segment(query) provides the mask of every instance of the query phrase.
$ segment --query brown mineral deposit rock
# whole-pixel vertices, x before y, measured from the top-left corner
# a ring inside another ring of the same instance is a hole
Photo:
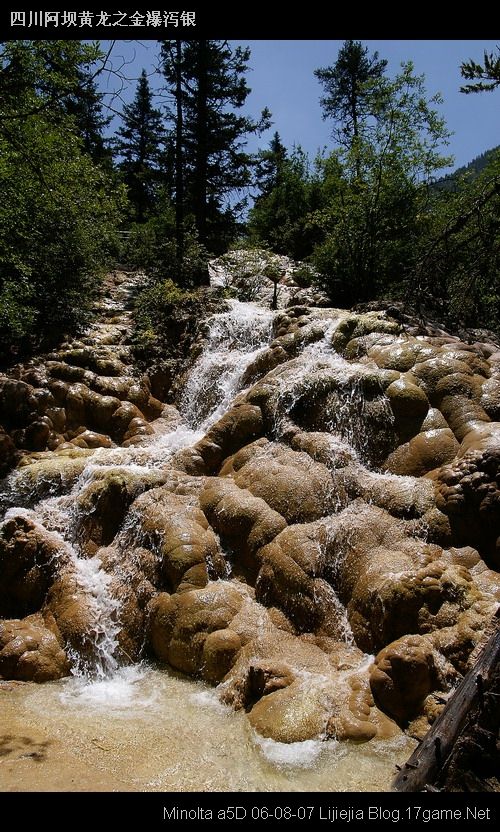
[[[70,667],[68,659],[63,649],[61,637],[56,634],[57,630],[52,621],[52,629],[48,628],[46,622],[41,614],[34,614],[22,620],[8,620],[0,621],[0,676],[5,679],[14,679],[24,681],[44,682],[57,679],[69,675]]]

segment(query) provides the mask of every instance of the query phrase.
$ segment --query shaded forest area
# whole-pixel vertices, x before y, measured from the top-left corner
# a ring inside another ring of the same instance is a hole
[[[330,66],[316,69],[323,114],[332,126],[332,150],[311,161],[299,145],[286,149],[277,130],[268,146],[255,153],[247,152],[248,135],[260,135],[274,123],[268,109],[254,119],[245,114],[251,53],[220,40],[160,41],[161,104],[154,97],[146,71],[138,77],[134,100],[123,106],[115,134],[109,135],[111,117],[98,83],[104,74],[118,74],[99,45],[80,41],[7,41],[0,49],[0,359],[5,364],[55,344],[64,334],[75,334],[88,326],[105,271],[118,260],[146,270],[148,278],[137,304],[138,342],[143,349],[165,325],[165,311],[208,282],[208,259],[232,248],[261,248],[305,262],[297,275],[305,286],[313,284],[326,292],[333,306],[349,306],[379,299],[404,301],[416,312],[437,316],[448,328],[483,327],[499,332],[500,154],[498,149],[485,154],[479,164],[442,179],[442,173],[453,161],[446,154],[449,133],[437,110],[440,98],[426,94],[425,81],[408,61],[391,77],[386,60],[355,41],[346,41]],[[470,60],[461,65],[465,93],[491,91],[500,84],[500,59],[486,54],[482,66]]]

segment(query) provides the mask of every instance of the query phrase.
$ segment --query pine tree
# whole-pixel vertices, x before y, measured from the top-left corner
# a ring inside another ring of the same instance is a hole
[[[181,40],[167,40],[162,43],[161,54],[163,73],[167,81],[168,89],[174,101],[174,108],[167,111],[169,119],[174,125],[171,138],[173,146],[174,174],[175,232],[177,262],[182,263],[184,256],[184,239],[185,235],[184,220],[185,211],[184,180],[184,115],[185,97],[183,89],[183,52]]]
[[[311,254],[314,243],[317,242],[317,231],[311,215],[322,206],[322,197],[320,183],[315,173],[311,173],[308,157],[300,147],[294,147],[289,155],[276,132],[268,150],[261,152],[260,156],[264,161],[264,173],[259,183],[260,191],[249,214],[248,230],[251,238],[269,245],[274,252],[287,255],[300,260]]]
[[[154,208],[158,189],[162,176],[161,166],[164,161],[164,152],[165,132],[163,128],[161,112],[153,107],[153,98],[146,72],[143,68],[137,87],[133,103],[124,106],[122,115],[123,125],[117,131],[117,138],[114,143],[115,154],[120,158],[119,167],[124,175],[124,180],[129,189],[129,197],[135,212],[135,220],[143,223]]]
[[[373,99],[377,92],[377,82],[384,74],[387,64],[385,59],[379,60],[377,51],[369,58],[367,47],[363,47],[359,41],[347,40],[343,45],[333,66],[317,69],[314,73],[324,87],[325,94],[321,101],[324,119],[332,118],[337,122],[332,135],[343,146],[350,148],[358,140],[362,123],[372,114]]]
[[[234,230],[236,205],[229,211],[229,197],[251,183],[253,159],[245,150],[247,134],[266,128],[269,124],[269,112],[265,109],[259,122],[237,113],[243,106],[250,91],[244,77],[248,69],[249,50],[238,47],[232,50],[225,41],[211,40],[194,40],[190,41],[165,41],[162,45],[163,70],[174,104],[169,113],[175,139],[176,154],[176,182],[175,197],[179,230],[179,219],[192,215],[200,241],[215,251],[223,250],[229,234]]]
[[[256,199],[256,203],[261,198],[270,194],[272,190],[278,186],[284,165],[287,159],[287,151],[281,140],[279,133],[275,132],[267,150],[259,151],[256,173],[257,186],[259,190],[259,194]]]
[[[464,85],[460,89],[461,92],[468,94],[476,92],[491,91],[500,86],[500,48],[497,46],[498,56],[491,53],[484,52],[484,62],[482,65],[471,59],[461,64],[461,74],[465,79],[477,82]]]
[[[94,163],[99,163],[110,166],[111,160],[111,154],[103,134],[105,129],[112,120],[112,116],[103,116],[103,94],[98,91],[94,75],[89,65],[78,68],[78,83],[76,87],[66,100],[65,105],[66,111],[74,118],[78,135],[82,138],[85,152],[89,155]]]

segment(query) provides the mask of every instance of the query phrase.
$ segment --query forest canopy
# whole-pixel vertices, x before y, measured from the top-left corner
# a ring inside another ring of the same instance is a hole
[[[449,132],[439,112],[440,95],[427,92],[425,80],[408,61],[394,72],[386,59],[357,41],[347,40],[329,65],[315,69],[323,115],[331,129],[331,147],[311,160],[298,143],[286,148],[270,110],[248,114],[251,50],[219,40],[158,41],[158,67],[154,82],[145,70],[139,73],[129,101],[109,107],[101,90],[111,64],[98,42],[41,40],[3,42],[0,53],[0,180],[3,198],[0,210],[0,357],[4,362],[46,347],[88,326],[105,271],[120,260],[147,272],[147,297],[162,297],[159,287],[167,285],[190,291],[208,282],[207,259],[232,247],[262,247],[307,263],[309,276],[338,307],[376,300],[403,300],[417,310],[438,316],[446,326],[499,328],[500,157],[498,149],[489,151],[476,166],[443,176],[452,161],[448,151]],[[463,58],[464,93],[496,90],[499,82],[497,56],[485,54],[483,65]],[[248,139],[260,136],[261,149],[250,153]],[[261,138],[272,126],[271,141]]]

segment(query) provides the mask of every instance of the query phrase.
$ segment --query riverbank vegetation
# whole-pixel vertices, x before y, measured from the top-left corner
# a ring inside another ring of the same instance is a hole
[[[434,315],[450,328],[485,327],[499,332],[500,155],[492,149],[477,163],[450,176],[449,135],[439,111],[440,95],[430,95],[409,61],[396,70],[358,41],[346,41],[330,65],[315,70],[324,117],[331,126],[331,147],[313,160],[297,145],[287,149],[268,109],[253,117],[246,113],[251,51],[218,40],[166,41],[158,43],[158,74],[154,86],[144,70],[137,79],[135,93],[118,114],[107,106],[100,82],[112,65],[98,44],[75,41],[13,41],[2,44],[0,58],[0,179],[3,197],[0,212],[0,359],[5,362],[48,346],[87,327],[105,269],[118,259],[148,274],[139,308],[147,312],[149,330],[154,331],[156,318],[165,326],[161,300],[165,285],[181,287],[177,297],[208,283],[208,259],[233,247],[262,247],[307,263],[314,280],[337,307],[380,299],[404,301],[419,312]],[[484,66],[470,61],[463,64],[464,92],[492,91],[498,85],[498,60],[485,55]],[[248,151],[249,135],[260,136],[261,151]],[[263,135],[273,125],[271,141]]]

